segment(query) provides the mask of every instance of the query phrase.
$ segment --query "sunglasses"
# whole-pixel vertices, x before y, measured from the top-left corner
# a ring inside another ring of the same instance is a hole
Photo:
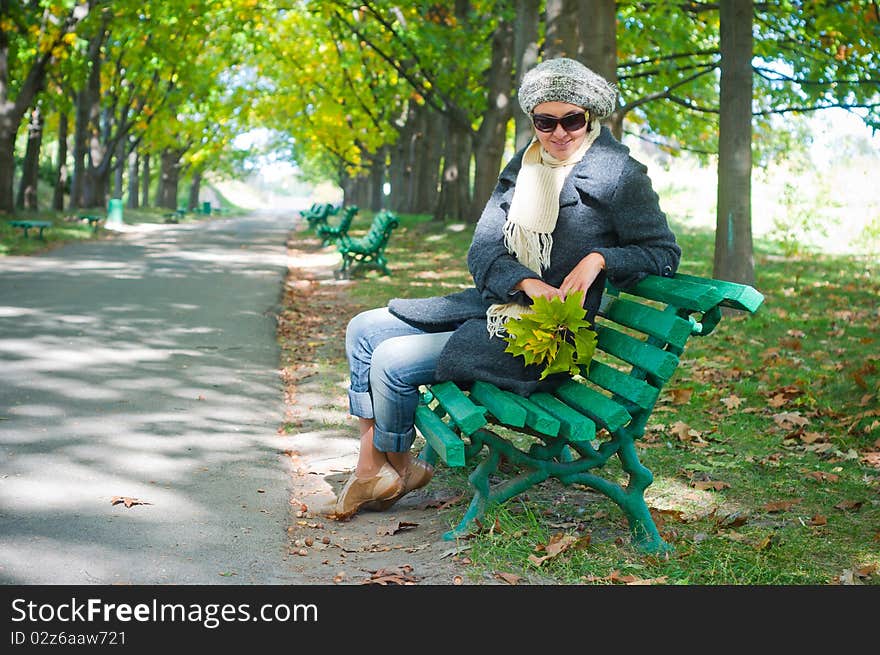
[[[536,130],[547,133],[555,131],[557,125],[561,125],[566,132],[573,132],[582,129],[587,123],[588,112],[571,114],[558,118],[553,116],[541,114],[533,114],[531,119]]]

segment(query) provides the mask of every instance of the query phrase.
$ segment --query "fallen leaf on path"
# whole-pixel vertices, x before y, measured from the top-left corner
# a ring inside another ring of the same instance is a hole
[[[137,498],[115,496],[111,498],[111,505],[116,505],[124,502],[125,507],[129,508],[135,505],[151,505],[152,503],[141,500]]]
[[[495,577],[511,585],[517,585],[522,578],[522,577],[511,573],[501,572],[496,571],[494,574]]]
[[[464,498],[464,493],[454,495],[448,495],[430,498],[420,503],[417,507],[418,509],[423,510],[431,508],[441,509],[445,509],[459,502]]]
[[[404,521],[395,521],[377,528],[377,535],[382,536],[389,535],[393,535],[398,532],[416,527],[420,524],[417,523]]]
[[[381,568],[375,571],[370,571],[371,577],[362,584],[373,584],[386,585],[390,584],[405,585],[412,585],[417,583],[419,579],[416,576],[412,575],[413,567],[409,565],[403,565],[393,569]]]

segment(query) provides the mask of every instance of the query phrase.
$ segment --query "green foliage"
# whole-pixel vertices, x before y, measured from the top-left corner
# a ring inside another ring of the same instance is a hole
[[[540,296],[535,299],[530,312],[518,318],[511,318],[505,324],[507,335],[503,337],[509,344],[505,351],[516,356],[522,356],[527,365],[544,365],[541,380],[551,374],[567,372],[573,375],[578,374],[581,366],[589,363],[596,348],[597,335],[584,318],[586,313],[583,307],[583,292],[577,291],[567,295],[564,301],[557,298],[548,299]]]

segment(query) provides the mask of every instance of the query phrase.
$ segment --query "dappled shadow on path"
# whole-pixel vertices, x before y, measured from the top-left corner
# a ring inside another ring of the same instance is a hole
[[[283,245],[288,224],[269,219],[176,226],[159,232],[128,235],[120,240],[71,245],[40,257],[0,259],[0,447],[3,457],[0,485],[0,582],[33,584],[144,583],[262,583],[283,581],[287,511],[285,439],[276,433],[283,409],[274,326],[281,280],[287,264]],[[114,496],[136,497],[149,505],[110,504]]]

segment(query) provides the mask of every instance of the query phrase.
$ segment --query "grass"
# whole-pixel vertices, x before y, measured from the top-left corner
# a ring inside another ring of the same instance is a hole
[[[726,316],[712,337],[690,340],[678,371],[663,393],[640,446],[640,457],[656,476],[646,495],[662,534],[676,549],[669,557],[644,556],[630,547],[628,528],[619,508],[599,494],[549,481],[489,512],[480,531],[467,539],[474,578],[488,571],[564,584],[615,584],[635,582],[676,585],[817,585],[841,583],[880,584],[880,424],[877,332],[880,265],[876,258],[789,254],[786,244],[756,240],[756,287],[767,297],[756,316]],[[454,292],[471,284],[464,260],[473,226],[436,223],[423,216],[404,216],[387,249],[393,276],[366,271],[347,288],[349,317],[361,309],[384,305],[392,297],[415,297]],[[671,222],[684,252],[680,272],[706,276],[711,274],[713,238],[710,232]],[[328,372],[335,397],[346,370],[337,333],[318,360],[319,369]],[[434,484],[465,488],[467,472],[441,467]],[[451,528],[465,509],[459,504],[445,511]],[[366,230],[370,216],[365,214],[357,218],[352,231]]]

